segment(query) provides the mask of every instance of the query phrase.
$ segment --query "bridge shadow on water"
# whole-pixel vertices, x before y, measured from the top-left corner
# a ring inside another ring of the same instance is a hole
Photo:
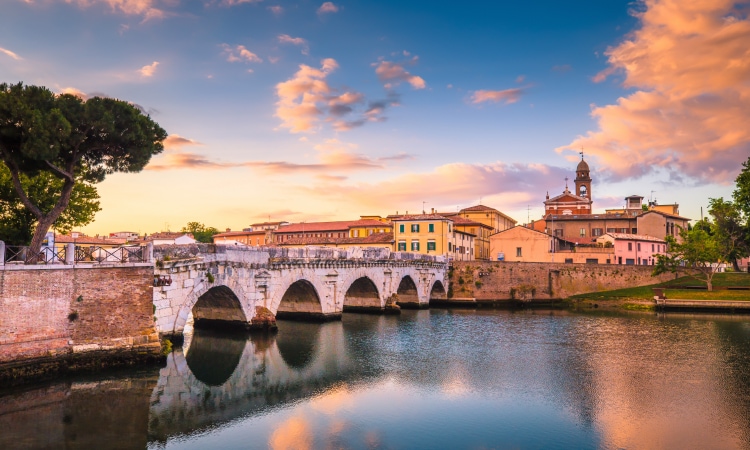
[[[164,442],[170,437],[198,432],[216,427],[242,416],[255,415],[317,394],[354,375],[357,367],[350,362],[346,353],[339,351],[344,345],[344,332],[341,322],[321,323],[282,322],[278,334],[262,334],[196,329],[193,335],[186,337],[185,345],[169,355],[166,366],[160,372],[159,380],[151,396],[148,432],[149,442]]]

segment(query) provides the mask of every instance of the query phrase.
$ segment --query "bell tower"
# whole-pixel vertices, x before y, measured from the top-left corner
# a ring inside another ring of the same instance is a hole
[[[588,165],[585,161],[583,151],[580,152],[582,158],[578,165],[576,170],[575,187],[575,195],[586,198],[590,201],[592,201],[592,195],[591,188],[592,180],[590,176],[590,170]]]

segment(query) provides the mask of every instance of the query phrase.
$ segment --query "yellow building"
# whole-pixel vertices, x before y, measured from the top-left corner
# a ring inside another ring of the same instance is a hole
[[[428,254],[435,255],[442,255],[461,260],[474,258],[474,248],[473,235],[462,231],[456,231],[453,226],[453,220],[438,214],[407,215],[394,217],[392,221],[396,251]]]
[[[464,218],[459,215],[451,216],[455,230],[472,235],[474,244],[473,251],[474,259],[479,260],[490,260],[490,237],[493,233],[493,228],[487,224]]]
[[[499,232],[513,227],[516,225],[517,221],[506,215],[496,209],[483,205],[477,205],[471,207],[465,208],[459,211],[458,215],[464,218],[487,225],[491,228],[493,233]]]

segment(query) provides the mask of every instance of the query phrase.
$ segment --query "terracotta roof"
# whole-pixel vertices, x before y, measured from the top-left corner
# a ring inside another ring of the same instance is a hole
[[[462,217],[459,215],[455,216],[451,216],[450,219],[453,220],[455,226],[464,226],[462,225],[471,226],[479,226],[491,229],[494,227],[473,220]]]
[[[645,211],[640,215],[644,215],[650,213],[654,213],[662,215],[668,217],[685,220],[692,220],[690,219],[685,217],[656,210],[648,210],[650,211]]]
[[[473,206],[465,208],[464,208],[460,211],[493,211],[500,212],[494,208],[493,208],[483,205],[478,205]]]
[[[126,243],[126,239],[122,238],[116,239],[108,239],[96,237],[92,237],[81,234],[75,239],[69,235],[65,235],[55,234],[55,243],[63,244],[64,243],[74,243],[78,245],[89,245],[89,244],[114,246],[115,245],[121,245]]]
[[[368,244],[389,244],[394,242],[394,237],[392,233],[374,233],[368,236],[359,238],[355,237],[333,238],[335,237],[317,237],[309,236],[292,238],[276,244],[280,246],[295,245],[311,245],[334,244],[344,245],[348,244],[352,245],[365,246]]]
[[[229,237],[259,235],[257,236],[265,235],[267,231],[260,230],[262,231],[233,231],[220,233],[213,235],[214,238],[219,237]]]
[[[550,199],[544,201],[543,204],[552,203],[592,203],[588,198],[579,196],[574,194],[569,191],[566,191],[561,194],[557,196]],[[567,198],[571,199],[567,201],[563,201],[562,199]]]
[[[292,224],[280,227],[274,231],[277,233],[327,232],[334,231],[347,231],[351,228],[356,227],[376,227],[381,228],[386,227],[391,228],[390,224],[368,219],[363,220],[346,221],[317,222],[299,223]]]
[[[605,235],[609,235],[616,239],[627,240],[636,240],[654,242],[663,243],[667,242],[665,240],[650,236],[644,235],[640,235],[620,233],[605,233]]]
[[[405,215],[401,216],[392,220],[397,221],[403,221],[432,220],[446,220],[453,221],[453,218],[446,217],[442,215],[436,213],[434,214]]]
[[[278,222],[264,222],[251,224],[252,227],[258,226],[277,225],[283,224],[289,222],[284,221],[280,221]]]

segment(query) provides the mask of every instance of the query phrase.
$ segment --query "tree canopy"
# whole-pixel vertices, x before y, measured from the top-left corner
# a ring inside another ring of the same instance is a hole
[[[95,97],[86,100],[70,94],[57,95],[43,87],[2,83],[0,87],[0,159],[8,167],[13,187],[21,203],[38,220],[30,245],[32,255],[38,252],[46,233],[68,206],[77,181],[96,183],[102,181],[106,175],[116,172],[138,172],[144,168],[152,156],[162,151],[166,133],[159,125],[133,105],[124,101],[109,98]],[[60,191],[54,194],[54,206],[46,212],[30,196],[22,181],[22,176],[33,177],[38,175],[42,170],[61,181]]]
[[[193,237],[199,242],[206,243],[212,243],[214,235],[219,233],[219,230],[214,227],[207,227],[202,223],[192,221],[187,224],[181,231],[187,233],[192,233]]]
[[[697,280],[706,282],[707,288],[711,292],[713,278],[718,269],[718,263],[726,260],[714,237],[700,227],[695,227],[691,230],[680,230],[681,243],[670,235],[666,235],[667,247],[667,253],[657,255],[657,262],[652,274],[656,275],[667,272],[676,272],[681,269]]]

